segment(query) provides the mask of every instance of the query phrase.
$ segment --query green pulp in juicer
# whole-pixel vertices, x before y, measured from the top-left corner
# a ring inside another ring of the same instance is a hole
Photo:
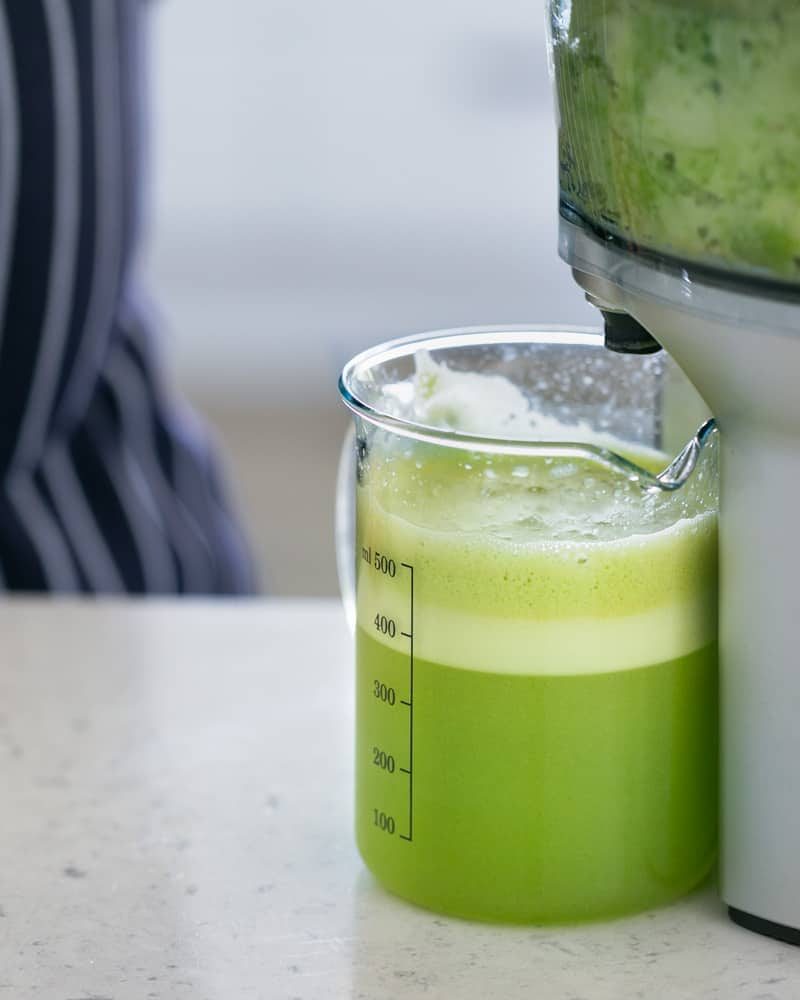
[[[684,498],[644,497],[639,487],[588,459],[504,458],[415,445],[399,450],[374,443],[361,471],[358,491],[356,825],[358,847],[369,868],[389,890],[434,910],[484,920],[546,922],[581,920],[634,911],[678,896],[703,879],[714,860],[716,845],[716,517],[700,486]],[[410,576],[414,567],[414,649],[413,744],[409,731],[410,671]],[[632,456],[655,470],[666,461],[653,453]]]
[[[800,104],[800,4],[769,0],[760,4],[747,0],[551,0],[551,26],[559,117],[559,167],[562,204],[594,225],[635,245],[682,259],[784,280],[800,280]]]

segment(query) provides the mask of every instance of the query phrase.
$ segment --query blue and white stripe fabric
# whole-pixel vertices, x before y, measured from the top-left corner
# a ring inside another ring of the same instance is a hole
[[[252,566],[204,429],[161,380],[158,355],[135,280],[140,211],[142,30],[147,4],[141,0],[0,0],[0,586],[6,590],[102,593],[247,593],[253,590]]]

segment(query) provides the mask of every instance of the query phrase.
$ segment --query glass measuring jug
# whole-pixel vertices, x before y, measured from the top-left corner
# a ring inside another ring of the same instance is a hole
[[[356,635],[356,836],[364,862],[387,889],[430,909],[485,920],[547,922],[591,919],[645,908],[686,892],[707,874],[716,851],[716,434],[691,386],[668,358],[613,355],[594,331],[525,328],[476,328],[390,343],[361,354],[345,367],[339,387],[356,420],[340,476],[337,542],[340,572]]]

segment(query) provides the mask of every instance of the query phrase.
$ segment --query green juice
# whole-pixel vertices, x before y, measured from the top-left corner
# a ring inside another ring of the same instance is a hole
[[[368,867],[388,890],[431,909],[469,918],[501,921],[551,922],[593,919],[648,907],[685,893],[708,873],[716,852],[717,682],[716,631],[716,517],[710,471],[695,473],[696,486],[678,495],[646,496],[637,484],[587,458],[502,458],[416,444],[406,446],[376,437],[361,462],[357,500],[357,657],[356,824],[358,847]],[[664,464],[665,456],[641,451],[630,456],[653,469]]]
[[[571,676],[472,671],[420,659],[414,665],[413,841],[402,841],[397,835],[408,833],[408,776],[398,769],[409,765],[406,711],[375,699],[376,678],[408,699],[408,658],[358,630],[357,839],[364,860],[388,889],[431,909],[471,918],[513,921],[565,921],[603,917],[654,905],[689,891],[708,871],[716,852],[716,648],[712,644],[680,659],[635,669]],[[376,748],[395,757],[395,772],[388,774],[374,763]],[[395,818],[395,835],[388,835],[375,823],[375,811]]]

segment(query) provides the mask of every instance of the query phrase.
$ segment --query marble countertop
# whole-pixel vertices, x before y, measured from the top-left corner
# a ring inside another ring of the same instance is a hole
[[[0,606],[0,790],[0,1000],[279,1000],[451,998],[455,1000],[599,1000],[713,998],[736,1000],[796,1000],[800,995],[800,951],[731,925],[711,888],[670,907],[608,924],[556,929],[492,927],[446,919],[411,907],[383,893],[366,873],[355,852],[351,828],[352,671],[350,642],[340,610],[333,602],[99,602],[11,600]]]

